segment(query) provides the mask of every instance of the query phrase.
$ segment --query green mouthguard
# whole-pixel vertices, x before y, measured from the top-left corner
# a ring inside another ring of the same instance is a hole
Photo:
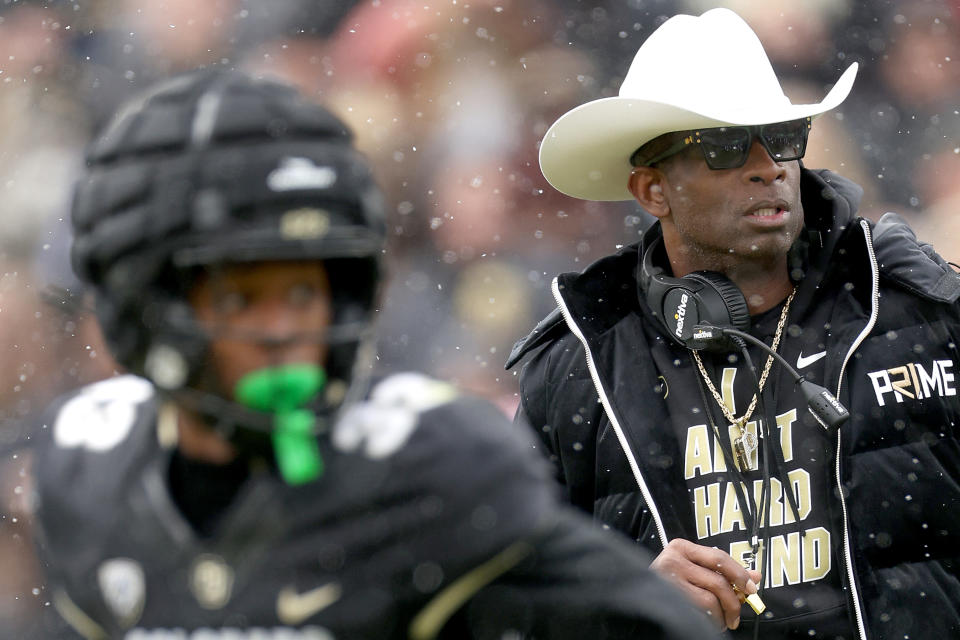
[[[301,407],[322,389],[326,381],[326,374],[321,367],[309,364],[290,364],[256,370],[244,376],[236,385],[234,395],[238,402],[248,408],[274,414],[274,429],[271,435],[277,464],[283,479],[290,485],[300,485],[313,481],[322,475],[324,467],[314,432],[316,420],[314,413]]]

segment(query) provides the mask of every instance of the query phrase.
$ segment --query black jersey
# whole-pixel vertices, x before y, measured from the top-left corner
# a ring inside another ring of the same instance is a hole
[[[196,533],[171,499],[168,477],[172,450],[159,445],[157,424],[161,407],[150,383],[128,375],[86,387],[59,404],[46,425],[51,436],[38,461],[39,519],[53,605],[74,631],[87,638],[186,639],[500,638],[708,637],[711,628],[677,593],[650,573],[639,552],[559,505],[545,464],[519,430],[489,404],[457,395],[452,387],[412,373],[390,377],[375,387],[367,401],[350,407],[320,444],[327,468],[318,482],[290,487],[268,470],[251,473],[207,537]]]

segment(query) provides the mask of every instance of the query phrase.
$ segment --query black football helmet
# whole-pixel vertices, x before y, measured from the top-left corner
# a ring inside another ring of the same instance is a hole
[[[372,322],[386,234],[384,200],[363,157],[352,147],[352,137],[343,122],[324,108],[306,100],[290,87],[234,71],[207,70],[174,77],[126,104],[88,149],[87,170],[76,188],[72,213],[74,240],[71,257],[75,272],[95,290],[97,315],[115,358],[132,372],[149,378],[162,390],[191,399],[201,412],[218,418],[220,429],[233,438],[238,427],[257,426],[260,417],[225,398],[196,392],[210,338],[195,321],[186,297],[189,270],[224,263],[275,260],[321,260],[329,270],[334,300],[334,325],[321,337],[329,346],[325,399],[318,411],[331,413],[369,371],[372,354]]]

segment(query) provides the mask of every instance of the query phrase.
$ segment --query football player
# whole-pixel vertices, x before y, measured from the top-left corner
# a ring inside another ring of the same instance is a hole
[[[125,106],[89,149],[87,171],[77,188],[73,208],[75,271],[96,290],[97,313],[114,356],[131,372],[81,389],[55,404],[45,425],[50,437],[38,460],[40,545],[48,573],[47,596],[63,621],[64,637],[148,639],[517,638],[695,638],[711,636],[711,625],[674,590],[647,570],[648,558],[560,505],[549,472],[530,442],[490,404],[461,395],[450,385],[412,373],[373,380],[373,327],[386,236],[384,201],[342,121],[285,86],[233,72],[202,71],[168,80]]]

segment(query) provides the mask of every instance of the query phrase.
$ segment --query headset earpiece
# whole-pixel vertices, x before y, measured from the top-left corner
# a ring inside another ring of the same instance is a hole
[[[711,318],[700,317],[711,324],[726,327],[731,327],[741,331],[747,331],[750,326],[750,318],[747,303],[743,294],[735,284],[721,273],[712,271],[700,271],[689,274],[684,278],[700,281],[712,288],[717,295],[722,299],[723,306],[726,311],[723,322],[718,322]]]
[[[654,265],[653,256],[656,251],[662,251],[663,239],[658,237],[646,250],[641,263],[640,286],[653,315],[660,319],[673,339],[685,346],[692,346],[693,327],[698,324],[708,324],[745,331],[749,330],[750,318],[745,297],[732,281],[719,272],[707,271],[697,271],[680,278],[665,275],[663,269]]]

